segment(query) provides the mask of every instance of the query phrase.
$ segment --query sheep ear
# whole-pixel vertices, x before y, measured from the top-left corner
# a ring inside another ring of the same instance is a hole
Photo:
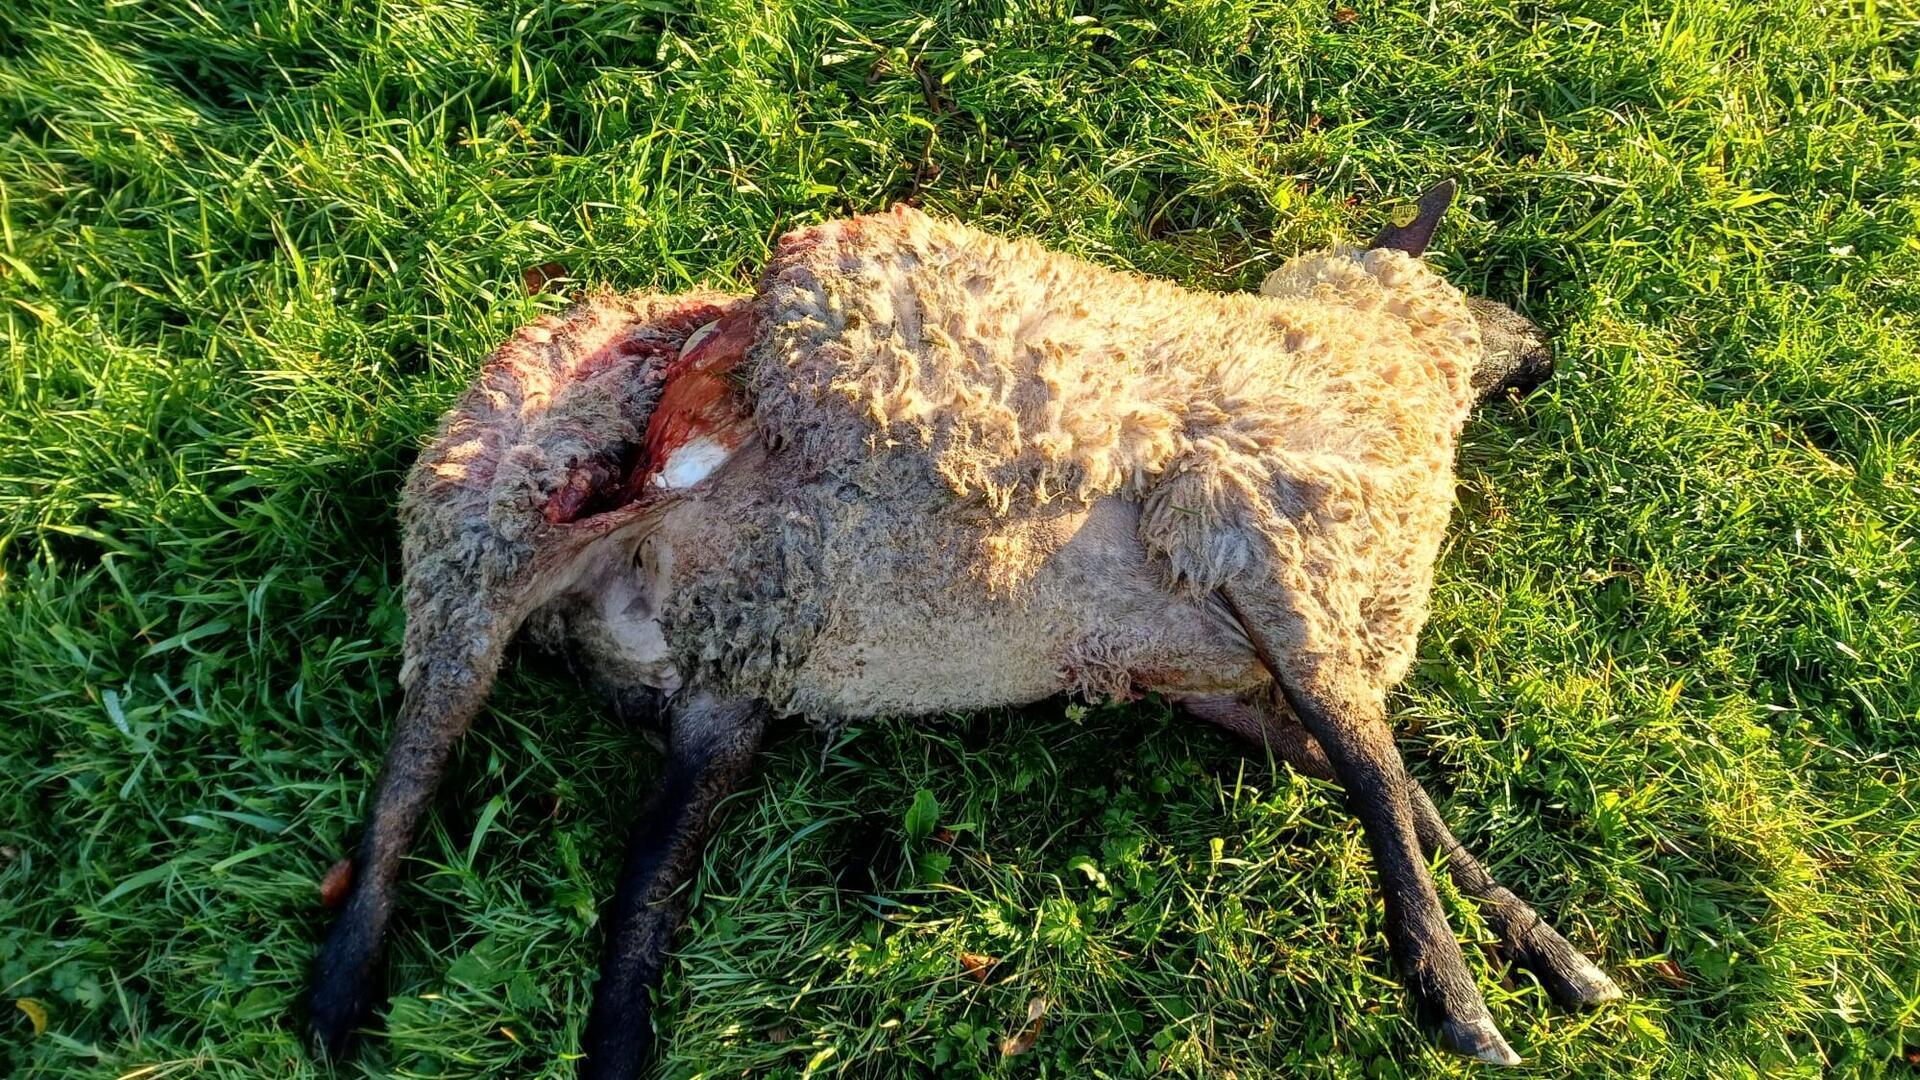
[[[1436,184],[1417,199],[1417,214],[1412,222],[1402,227],[1389,222],[1376,236],[1369,247],[1397,249],[1415,257],[1422,256],[1430,243],[1439,222],[1450,205],[1457,191],[1455,180],[1448,179]]]

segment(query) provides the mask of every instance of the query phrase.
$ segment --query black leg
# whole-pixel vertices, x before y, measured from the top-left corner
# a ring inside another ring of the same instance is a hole
[[[1540,917],[1530,906],[1495,880],[1474,855],[1455,839],[1428,793],[1416,779],[1408,777],[1414,822],[1423,853],[1430,860],[1444,854],[1450,878],[1461,892],[1477,901],[1500,941],[1500,952],[1510,961],[1532,971],[1558,1004],[1570,1008],[1594,1006],[1624,996],[1610,978]],[[1300,774],[1326,780],[1338,779],[1320,746],[1298,722],[1269,708],[1230,695],[1182,698],[1179,706],[1195,717],[1217,725],[1265,749]]]
[[[1556,1003],[1568,1008],[1590,1007],[1622,998],[1622,991],[1600,968],[1582,954],[1514,893],[1499,884],[1477,859],[1454,838],[1428,793],[1415,781],[1410,790],[1416,825],[1424,851],[1431,857],[1444,852],[1449,875],[1461,892],[1479,902],[1484,917],[1500,940],[1500,950],[1507,959],[1533,972]]]
[[[482,706],[497,660],[482,664],[487,678],[451,673],[445,668],[430,668],[407,691],[378,783],[373,808],[354,863],[352,892],[319,952],[310,995],[310,1021],[317,1040],[328,1055],[339,1059],[351,1045],[354,1031],[377,999],[374,991],[401,860],[411,844],[425,810],[444,773],[452,748]]]
[[[1445,1046],[1456,1053],[1497,1064],[1518,1064],[1520,1060],[1498,1031],[1473,980],[1430,877],[1415,826],[1409,779],[1385,720],[1383,699],[1353,660],[1327,655],[1278,657],[1271,643],[1290,638],[1290,614],[1276,605],[1251,603],[1230,586],[1224,594],[1288,706],[1322,749],[1362,826],[1382,885],[1389,945],[1419,1017],[1438,1031]]]
[[[650,1056],[653,1040],[650,994],[659,981],[685,904],[681,891],[697,869],[715,809],[747,773],[764,729],[764,712],[756,702],[723,702],[702,693],[676,700],[670,707],[671,741],[661,781],[634,829],[617,891],[605,911],[606,947],[583,1042],[582,1077],[588,1080],[618,1080],[638,1076]]]

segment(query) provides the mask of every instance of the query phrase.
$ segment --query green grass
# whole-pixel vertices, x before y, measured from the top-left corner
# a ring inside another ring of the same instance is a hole
[[[1542,1075],[1894,1075],[1920,1051],[1920,17],[1907,0],[1443,0],[1421,5],[1274,0],[1092,5],[721,0],[3,3],[0,36],[0,1074],[24,1077],[313,1076],[298,1009],[323,922],[315,882],[355,835],[397,696],[396,490],[433,421],[496,341],[561,298],[527,294],[522,269],[560,261],[578,287],[742,286],[782,229],[899,200],[1205,289],[1246,289],[1288,253],[1371,232],[1389,203],[1450,175],[1464,184],[1433,258],[1459,284],[1523,306],[1558,337],[1562,372],[1539,397],[1474,421],[1461,457],[1461,503],[1417,671],[1394,701],[1408,757],[1469,845],[1630,989],[1631,1002],[1583,1017],[1552,1012],[1538,987],[1469,952],[1507,1035]],[[1429,1048],[1391,977],[1365,844],[1334,790],[1258,763],[1158,706],[1049,705],[936,723],[878,722],[829,747],[802,730],[778,739],[711,850],[664,999],[666,1075],[1395,1076],[1475,1072]],[[570,1076],[596,958],[595,912],[657,758],[559,672],[520,663],[470,737],[411,866],[381,1029],[343,1075]],[[835,887],[834,870],[876,821],[886,829],[878,896]],[[1053,1003],[1035,1051],[1003,1061],[997,1047],[1039,995]],[[906,829],[919,792],[951,841]],[[1002,961],[986,985],[963,973],[962,951]],[[1469,906],[1447,897],[1464,937],[1487,941]]]

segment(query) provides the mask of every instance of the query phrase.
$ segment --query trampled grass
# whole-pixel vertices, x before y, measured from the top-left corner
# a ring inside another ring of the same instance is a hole
[[[744,284],[784,228],[900,200],[1205,289],[1246,289],[1286,254],[1372,231],[1388,204],[1448,175],[1464,185],[1434,258],[1458,283],[1523,306],[1557,336],[1563,372],[1536,398],[1476,419],[1461,459],[1461,501],[1418,671],[1394,701],[1409,761],[1495,872],[1623,980],[1630,1002],[1576,1017],[1471,949],[1499,1023],[1543,1075],[1890,1075],[1920,1056],[1920,21],[1904,0],[1443,0],[1421,5],[1233,0],[1103,5],[796,1],[6,3],[0,9],[0,888],[0,1074],[25,1077],[312,1076],[298,1005],[322,923],[315,882],[354,837],[397,696],[396,488],[432,422],[495,342],[574,288]],[[665,1075],[1407,1076],[1471,1071],[1429,1048],[1391,978],[1365,845],[1332,789],[1269,768],[1151,702],[872,724],[830,747],[803,730],[779,738],[712,849],[664,996]],[[466,744],[410,870],[384,1014],[346,1075],[570,1075],[620,839],[656,759],[556,670],[519,664]],[[1035,996],[1053,1003],[1031,1054],[999,1056]],[[872,893],[835,883],[848,854],[878,842]],[[952,841],[907,834],[905,816],[923,790]],[[523,269],[562,263],[563,289],[529,296]],[[999,960],[986,983],[969,976],[961,952]],[[1465,939],[1488,935],[1450,894]]]

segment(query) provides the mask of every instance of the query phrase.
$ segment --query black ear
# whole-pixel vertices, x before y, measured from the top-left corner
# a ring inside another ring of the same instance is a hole
[[[1417,214],[1412,222],[1403,226],[1395,225],[1390,222],[1382,228],[1371,243],[1370,248],[1393,248],[1416,257],[1422,256],[1429,245],[1440,220],[1450,205],[1457,191],[1455,180],[1448,179],[1436,184],[1417,199]]]

